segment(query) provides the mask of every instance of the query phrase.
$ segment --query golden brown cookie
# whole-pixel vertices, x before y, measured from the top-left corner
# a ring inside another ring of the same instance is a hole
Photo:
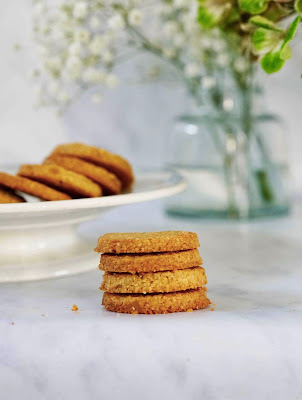
[[[112,153],[104,149],[91,146],[80,143],[69,143],[58,146],[54,151],[53,154],[60,154],[65,155],[74,156],[93,163],[102,167],[113,173],[122,181],[123,187],[128,187],[133,183],[134,179],[132,168],[128,161],[122,157],[118,155]]]
[[[58,154],[53,154],[45,160],[43,164],[48,164],[53,163],[58,165],[66,169],[83,175],[91,179],[97,183],[102,187],[104,194],[109,195],[113,195],[121,193],[121,182],[115,175],[103,168],[75,157],[66,156]]]
[[[100,262],[99,269],[111,272],[126,272],[130,273],[143,272],[151,272],[184,269],[198,266],[202,264],[202,260],[197,249],[187,250],[175,252],[156,253],[146,254],[123,254],[119,255],[115,254],[102,254]]]
[[[113,293],[159,293],[183,291],[190,289],[196,289],[207,284],[207,280],[204,268],[200,267],[194,267],[188,269],[169,271],[165,271],[146,273],[135,274],[125,273],[118,273],[106,272],[103,276],[103,281],[100,289],[106,291]]]
[[[22,177],[18,176],[14,176],[6,173],[0,172],[0,184],[10,188],[11,189],[20,191],[34,196],[42,199],[51,201],[64,200],[68,200],[72,198],[66,194],[49,187],[41,183]]]
[[[125,233],[108,233],[98,238],[98,244],[95,250],[96,252],[111,253],[143,253],[164,252],[185,250],[199,248],[199,241],[196,233],[180,231],[164,231],[162,232]]]
[[[25,199],[22,197],[18,195],[11,190],[0,187],[0,202],[1,204],[8,203],[20,203],[25,202]]]
[[[161,314],[184,311],[190,311],[205,308],[210,304],[210,300],[207,297],[205,288],[201,288],[197,289],[178,292],[159,294],[121,294],[105,292],[103,296],[102,306],[103,304],[106,310],[120,313],[143,314]]]
[[[102,194],[102,190],[100,186],[88,178],[82,175],[65,169],[59,166],[51,164],[52,165],[22,165],[19,170],[18,175],[29,178],[35,181],[37,181],[63,191],[69,194],[73,197],[100,197]]]

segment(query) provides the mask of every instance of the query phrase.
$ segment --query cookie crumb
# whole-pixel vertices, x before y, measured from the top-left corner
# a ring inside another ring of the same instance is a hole
[[[11,322],[11,325],[15,325],[15,323],[13,322]]]
[[[70,309],[73,311],[78,311],[78,309],[77,305],[74,304],[72,308]]]
[[[43,317],[46,315],[42,314],[42,318]]]
[[[215,310],[214,307],[213,308],[212,307],[210,311],[214,311]]]

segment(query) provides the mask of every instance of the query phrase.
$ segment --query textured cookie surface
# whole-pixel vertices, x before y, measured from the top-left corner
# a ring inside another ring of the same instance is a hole
[[[16,194],[11,190],[0,187],[0,203],[4,204],[5,203],[20,203],[25,202],[24,198]]]
[[[65,169],[65,168],[53,164],[49,165],[21,165],[18,175],[28,178],[53,187],[69,194],[73,197],[98,197],[102,195],[102,190],[100,186],[88,178],[82,175]]]
[[[159,314],[195,310],[205,308],[210,304],[210,300],[206,297],[206,292],[204,288],[200,288],[198,289],[185,291],[161,294],[121,294],[105,292],[103,296],[102,306],[103,304],[106,310],[120,313],[143,314]]]
[[[94,251],[106,253],[114,253],[118,254],[123,253],[148,253],[159,252],[176,251],[192,249],[199,247],[199,241],[196,233],[180,231],[164,231],[162,232],[127,233],[108,233],[102,236],[98,240],[98,245]]]
[[[179,270],[135,274],[106,272],[103,276],[103,281],[100,289],[106,291],[113,293],[159,293],[183,291],[190,289],[196,289],[207,284],[207,280],[204,268],[200,267],[192,267],[194,268]]]
[[[151,272],[184,269],[198,266],[202,264],[202,260],[197,249],[187,250],[182,251],[161,253],[141,254],[123,254],[119,255],[115,254],[102,254],[100,262],[99,269],[112,272],[128,272],[132,273],[141,272]]]
[[[0,172],[0,184],[1,184],[14,190],[18,190],[20,191],[48,201],[67,200],[72,198],[67,194],[63,193],[45,185],[29,179],[23,177],[10,175],[10,174]]]
[[[45,160],[44,164],[54,163],[65,168],[66,169],[83,175],[91,179],[101,185],[103,190],[104,194],[109,195],[120,194],[122,185],[120,180],[112,173],[101,167],[80,159],[75,157],[61,155],[59,154],[53,154]]]
[[[65,144],[59,146],[54,150],[54,154],[60,154],[78,157],[85,160],[105,168],[109,171],[113,173],[122,181],[123,187],[127,187],[133,183],[134,179],[132,168],[128,161],[122,157],[118,155],[112,153],[104,149],[98,148],[93,146],[89,146],[81,143],[71,143]]]

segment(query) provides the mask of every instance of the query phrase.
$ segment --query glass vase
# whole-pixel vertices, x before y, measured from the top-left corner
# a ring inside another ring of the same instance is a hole
[[[283,123],[277,116],[270,114],[262,114],[250,116],[247,129],[243,128],[242,118],[231,115],[211,116],[210,112],[202,115],[183,115],[176,119],[175,129],[170,139],[168,165],[178,171],[185,176],[188,182],[188,189],[184,192],[169,199],[166,203],[166,212],[171,215],[207,218],[252,218],[270,216],[279,216],[287,214],[290,208],[290,201],[289,170],[287,160],[287,152],[285,142],[285,131]]]

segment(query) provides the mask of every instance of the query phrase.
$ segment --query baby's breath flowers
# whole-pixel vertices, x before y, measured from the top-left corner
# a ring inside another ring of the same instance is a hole
[[[189,0],[59,0],[52,2],[45,0],[35,0],[33,14],[33,31],[41,64],[35,70],[35,74],[40,104],[52,104],[62,108],[75,99],[84,91],[89,90],[93,102],[99,103],[103,96],[102,92],[106,88],[115,88],[119,83],[119,78],[116,73],[116,66],[140,52],[148,52],[154,55],[154,64],[150,66],[150,77],[157,78],[159,74],[151,74],[157,64],[169,64],[175,72],[174,79],[184,84],[196,99],[200,100],[200,90],[217,84],[211,70],[202,66],[211,59],[211,65],[217,64],[219,68],[230,68],[235,59],[228,56],[228,49],[223,36],[216,30],[206,33],[197,21],[198,2]],[[247,67],[243,62],[236,61],[234,65],[238,72],[244,74]]]

